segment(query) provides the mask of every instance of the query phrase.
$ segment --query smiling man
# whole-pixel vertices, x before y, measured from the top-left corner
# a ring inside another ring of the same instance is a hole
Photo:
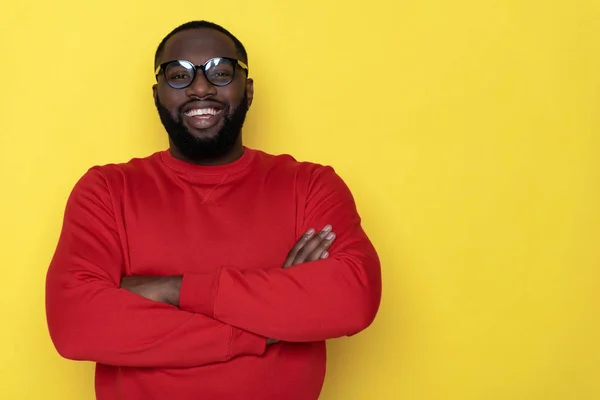
[[[122,164],[92,167],[76,184],[67,203],[60,239],[47,276],[46,306],[49,331],[58,352],[66,359],[96,361],[96,395],[99,400],[296,399],[317,399],[325,374],[326,340],[356,334],[372,324],[382,295],[379,259],[363,229],[350,190],[330,167],[298,161],[287,155],[274,156],[243,146],[241,130],[255,93],[243,44],[224,28],[205,21],[193,21],[174,29],[158,46],[155,61],[156,84],[152,87],[156,108],[169,137],[170,149]]]

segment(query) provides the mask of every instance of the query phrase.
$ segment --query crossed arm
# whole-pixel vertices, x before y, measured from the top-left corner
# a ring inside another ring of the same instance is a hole
[[[138,295],[150,300],[167,304],[178,307],[183,276],[126,276],[121,279],[120,287],[130,292]],[[293,266],[322,259],[326,259],[330,256],[328,251],[335,239],[335,234],[332,230],[331,225],[327,225],[316,235],[313,227],[306,231],[293,247],[288,254],[283,264],[283,269]]]
[[[145,276],[127,276],[122,278],[120,287],[130,292],[152,301],[163,303],[178,307],[183,276],[169,276],[165,277]],[[332,230],[331,225],[326,225],[316,236],[314,227],[305,232],[289,252],[283,265],[283,269],[309,262],[313,262],[322,259],[326,259],[330,256],[328,251],[335,239],[335,234]],[[273,344],[279,341],[275,339],[269,338],[266,341],[267,345]]]
[[[319,235],[302,237],[290,252],[282,268],[243,271],[223,266],[211,274],[194,274],[168,278],[138,277],[125,279],[124,258],[106,180],[99,170],[91,170],[78,182],[68,201],[61,236],[47,276],[46,304],[48,325],[52,340],[60,354],[69,359],[96,361],[103,364],[140,367],[187,367],[226,361],[241,355],[260,355],[265,351],[269,337],[292,342],[318,341],[359,332],[372,322],[379,304],[381,285],[378,257],[362,229],[352,198],[343,182],[331,171],[310,184],[320,195],[308,200],[306,206],[306,229],[329,222],[336,226],[335,251],[330,255],[327,251],[332,242]]]

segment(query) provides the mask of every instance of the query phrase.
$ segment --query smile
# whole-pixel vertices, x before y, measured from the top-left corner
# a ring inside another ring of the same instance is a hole
[[[221,113],[221,110],[217,110],[213,108],[204,108],[200,109],[193,109],[186,112],[184,114],[189,117],[198,116],[211,115],[215,116]]]

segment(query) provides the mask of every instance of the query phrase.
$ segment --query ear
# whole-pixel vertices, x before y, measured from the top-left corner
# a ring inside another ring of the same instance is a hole
[[[254,84],[253,79],[249,78],[246,81],[246,92],[248,103],[248,107],[250,107],[252,103],[253,99],[254,91]]]
[[[152,87],[154,102],[156,106],[158,103],[158,97],[157,88],[157,84],[154,84]]]

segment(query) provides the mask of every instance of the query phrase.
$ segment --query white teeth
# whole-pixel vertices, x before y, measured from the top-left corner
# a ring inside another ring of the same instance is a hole
[[[216,115],[220,113],[222,111],[217,111],[216,109],[210,108],[207,108],[203,109],[193,109],[185,113],[186,116],[192,116],[211,115]]]

